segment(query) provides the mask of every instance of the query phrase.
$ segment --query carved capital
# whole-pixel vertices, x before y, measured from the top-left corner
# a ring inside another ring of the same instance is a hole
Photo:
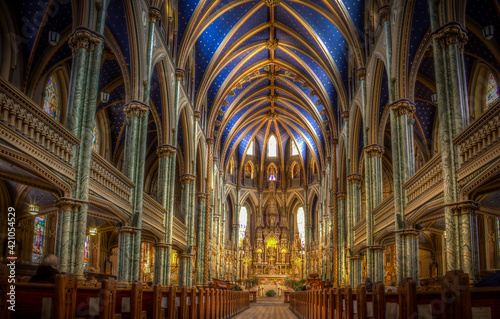
[[[185,75],[185,71],[181,69],[176,69],[175,73],[176,77],[176,80],[179,81],[183,81]]]
[[[127,119],[129,119],[133,117],[134,116],[140,118],[141,118],[149,111],[149,107],[143,103],[138,101],[131,101],[126,107],[125,105],[124,112],[125,114]]]
[[[364,148],[364,150],[370,158],[371,157],[377,157],[382,158],[382,157],[384,153],[384,149],[382,146],[374,144],[373,144]]]
[[[403,237],[416,239],[419,237],[420,233],[418,230],[409,228],[408,229],[404,229],[396,231],[395,232],[400,234]]]
[[[171,247],[171,244],[163,243],[156,243],[152,246],[156,247],[154,248],[160,250],[166,250],[170,245]]]
[[[380,8],[378,12],[380,18],[385,22],[390,20],[391,12],[391,10],[389,6],[384,6]]]
[[[157,153],[159,158],[163,158],[167,157],[171,158],[175,155],[176,151],[176,148],[170,145],[163,145],[157,149]]]
[[[149,15],[150,21],[151,23],[155,23],[159,21],[161,18],[161,12],[158,8],[152,7],[151,7],[149,11]]]
[[[433,38],[444,48],[448,47],[449,45],[456,44],[459,49],[463,51],[464,47],[468,40],[467,31],[460,26],[462,25],[455,23],[449,24],[439,29],[433,34]]]
[[[349,111],[343,111],[341,114],[342,118],[346,121],[350,120],[349,119]]]
[[[56,202],[56,206],[61,209],[59,210],[66,211],[73,211],[74,208],[78,208],[82,206],[82,203],[71,198],[61,198]]]
[[[208,138],[207,137],[206,142],[208,145],[212,145],[214,141],[212,138]]]
[[[274,40],[268,39],[265,43],[265,47],[270,50],[275,50],[279,45],[279,40],[277,39],[272,39]]]
[[[84,49],[88,51],[92,52],[98,44],[102,42],[102,37],[96,33],[88,29],[84,28],[77,28],[69,37],[68,44],[71,48],[73,54],[77,53],[79,49]]]
[[[347,176],[347,180],[353,184],[356,184],[361,185],[363,181],[363,177],[360,175],[356,174],[352,174]]]
[[[207,194],[205,193],[197,193],[196,195],[199,200],[206,200],[207,198]]]
[[[341,192],[337,193],[337,196],[338,200],[345,200],[346,198],[346,193],[344,192]]]
[[[391,104],[390,107],[395,113],[396,116],[399,117],[405,115],[409,117],[409,118],[413,118],[416,110],[415,105],[408,100],[400,100]]]
[[[118,228],[118,234],[121,236],[130,236],[136,233],[139,229],[133,227],[126,226]]]
[[[360,68],[362,69],[358,69],[356,72],[357,77],[362,81],[364,81],[366,78],[366,69],[364,68]]]
[[[188,184],[192,184],[196,179],[196,175],[186,174],[180,177],[180,183],[183,185]]]

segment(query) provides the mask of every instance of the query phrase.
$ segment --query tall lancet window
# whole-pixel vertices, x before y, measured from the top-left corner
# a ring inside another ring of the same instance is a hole
[[[488,87],[486,95],[486,108],[487,108],[499,100],[498,89],[497,81],[496,80],[493,74],[491,74],[489,79],[488,82]]]
[[[297,147],[295,143],[293,141],[292,143],[292,156],[296,156],[299,155],[299,152]]]
[[[247,209],[244,205],[240,210],[239,221],[239,246],[241,246],[242,245],[246,230],[247,226]]]
[[[305,244],[305,213],[303,207],[299,207],[299,208],[297,212],[297,226],[301,242],[302,248]]]
[[[268,143],[268,157],[277,157],[277,144],[276,137],[273,135],[270,136]]]
[[[254,152],[253,153],[254,144],[253,140],[252,140],[249,145],[247,150],[246,155],[253,156]]]
[[[47,82],[45,89],[44,95],[44,99],[43,110],[50,116],[55,119],[59,119],[59,97],[58,86],[56,82],[55,76],[51,76]]]
[[[93,131],[92,136],[93,134],[92,141],[92,149],[97,152],[99,152],[99,139],[98,135],[97,128],[95,125]]]

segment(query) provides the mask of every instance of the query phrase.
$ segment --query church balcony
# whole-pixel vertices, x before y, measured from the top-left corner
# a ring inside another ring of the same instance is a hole
[[[387,227],[394,225],[394,198],[392,193],[391,195],[387,197],[373,210],[374,218],[374,234],[382,230]],[[361,239],[364,240],[364,237]]]
[[[36,158],[42,158],[47,165],[55,170],[60,171],[62,166],[70,166],[73,158],[73,147],[79,144],[80,140],[69,130],[57,121],[44,112],[42,108],[2,77],[0,77],[0,135],[2,140],[18,150]]]
[[[433,157],[419,170],[403,184],[403,187],[406,191],[407,205],[405,208],[405,215],[412,211],[425,204],[434,198],[442,194],[443,190],[442,159],[440,152]]]
[[[357,246],[363,242],[366,238],[366,217],[364,217],[357,222],[353,227],[354,235],[355,240],[354,245]]]
[[[100,155],[93,151],[92,154],[91,171],[90,175],[91,179],[91,183],[90,187],[92,191],[105,198],[121,206],[130,204],[131,189],[135,187],[135,184],[131,181],[122,173]],[[124,204],[120,205],[118,203]]]
[[[460,184],[464,185],[481,171],[493,163],[497,161],[500,156],[500,101],[499,101],[487,108],[483,114],[467,126],[458,136],[454,138],[453,143],[459,147],[459,152],[461,159],[461,168],[457,171]]]

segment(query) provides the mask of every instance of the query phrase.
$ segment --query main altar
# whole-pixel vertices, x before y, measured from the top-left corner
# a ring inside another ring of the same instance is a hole
[[[276,197],[276,181],[272,180],[269,183],[269,197],[264,212],[258,211],[256,217],[256,222],[254,232],[254,242],[252,244],[249,229],[247,229],[242,245],[239,249],[240,279],[243,280],[256,277],[260,283],[275,283],[284,284],[286,279],[299,279],[303,278],[303,249],[300,238],[298,233],[294,235],[293,240],[289,240],[288,236],[289,230],[289,217],[285,209],[279,209]]]

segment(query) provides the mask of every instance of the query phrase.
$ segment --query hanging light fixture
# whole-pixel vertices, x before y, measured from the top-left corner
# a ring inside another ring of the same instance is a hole
[[[29,206],[28,210],[31,215],[36,215],[40,212],[40,208],[39,205],[33,204],[29,204]]]
[[[53,31],[49,31],[49,42],[52,46],[56,46],[59,42],[60,38],[60,34],[57,32]]]
[[[435,93],[431,95],[431,100],[433,104],[436,104],[438,101],[438,97],[437,93]]]
[[[89,231],[89,232],[91,236],[95,236],[97,233],[97,228],[91,228]]]
[[[485,40],[489,40],[493,39],[494,35],[494,25],[486,25],[482,30],[483,37]]]
[[[101,101],[102,103],[106,103],[110,100],[109,99],[110,94],[108,92],[104,91],[102,91],[101,94]]]

